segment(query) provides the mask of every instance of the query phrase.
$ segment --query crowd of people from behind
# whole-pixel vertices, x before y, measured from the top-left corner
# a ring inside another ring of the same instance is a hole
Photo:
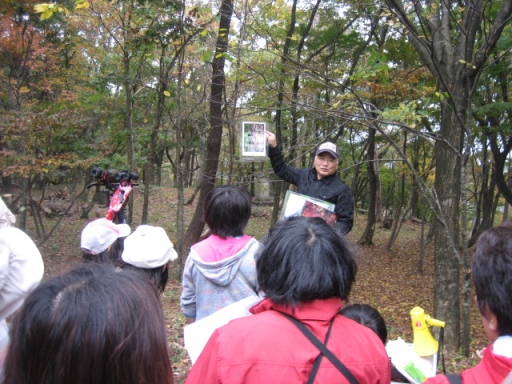
[[[354,252],[346,237],[353,225],[353,199],[349,189],[335,174],[340,155],[334,143],[323,143],[317,151],[313,167],[306,171],[285,165],[273,134],[266,132],[271,162],[277,175],[313,196],[336,204],[337,221],[332,226],[320,218],[292,217],[278,222],[259,240],[245,233],[251,214],[251,196],[246,189],[236,186],[221,186],[213,189],[204,200],[204,220],[210,235],[192,246],[184,265],[180,306],[187,323],[201,322],[247,298],[256,299],[247,315],[239,316],[214,330],[186,378],[186,383],[375,383],[406,382],[406,378],[392,365],[386,351],[387,327],[378,310],[366,304],[352,304],[349,299],[358,270]],[[0,383],[13,384],[51,383],[104,384],[172,384],[174,379],[167,341],[167,334],[160,296],[166,288],[170,263],[179,258],[164,228],[141,224],[132,232],[128,225],[99,218],[86,225],[81,234],[81,261],[64,273],[43,279],[44,267],[40,252],[30,237],[14,226],[15,218],[0,198]],[[480,236],[471,262],[477,305],[485,332],[490,341],[479,364],[457,375],[440,375],[427,379],[426,383],[512,383],[512,225],[505,224],[488,230]]]

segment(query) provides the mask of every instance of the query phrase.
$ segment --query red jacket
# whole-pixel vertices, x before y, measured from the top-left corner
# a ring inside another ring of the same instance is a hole
[[[507,358],[503,356],[496,355],[492,353],[492,345],[485,348],[482,360],[474,367],[462,372],[461,379],[463,384],[501,384],[507,376],[511,374],[512,370],[512,358]],[[449,384],[448,379],[443,375],[438,375],[428,379],[423,384]]]
[[[313,363],[319,352],[294,324],[277,311],[288,313],[307,325],[310,330],[323,342],[331,319],[336,315],[327,347],[346,365],[360,383],[390,383],[390,362],[382,342],[371,329],[336,313],[341,309],[342,302],[338,297],[304,304],[294,310],[274,304],[267,298],[250,309],[255,315],[234,320],[214,332],[187,377],[186,384],[205,383],[283,383],[290,384],[307,382]],[[342,374],[324,356],[315,383],[349,383]]]

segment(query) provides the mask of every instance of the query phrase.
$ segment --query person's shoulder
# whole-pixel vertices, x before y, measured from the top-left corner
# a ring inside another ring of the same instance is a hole
[[[331,177],[331,183],[332,183],[337,186],[341,186],[344,188],[348,188],[348,186],[345,181],[344,181],[340,178],[338,174],[334,173],[336,174],[334,174],[328,177]]]
[[[331,188],[335,191],[337,195],[346,195],[346,193],[352,193],[351,190],[345,181],[341,180],[338,175],[335,174],[330,176],[331,178],[329,182],[330,188]]]
[[[257,339],[257,335],[261,332],[261,328],[260,315],[252,315],[251,315],[233,319],[226,324],[216,329],[216,343],[219,345],[232,344],[235,337],[241,342],[247,338],[253,338]]]
[[[366,339],[366,342],[380,346],[384,346],[382,342],[378,336],[373,330],[366,326],[365,326],[354,320],[342,315],[337,315],[335,325],[338,327],[343,329],[343,331],[347,333],[347,337],[357,339],[357,340]]]
[[[231,320],[225,325],[218,329],[219,339],[225,338],[225,337],[229,339],[234,334],[240,334],[249,335],[247,334],[260,335],[266,329],[272,329],[278,327],[281,322],[279,318],[286,320],[283,316],[276,313],[277,311],[267,310],[256,314],[238,318]],[[288,323],[283,320],[282,324],[288,325]]]
[[[0,229],[0,238],[12,242],[29,238],[29,237],[25,232],[20,229],[16,227],[4,227]]]
[[[252,251],[257,251],[262,245],[262,243],[257,239],[253,237],[251,237],[251,238],[247,243],[245,247]]]

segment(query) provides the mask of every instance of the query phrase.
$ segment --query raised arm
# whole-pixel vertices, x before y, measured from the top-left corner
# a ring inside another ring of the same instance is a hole
[[[267,144],[269,145],[268,152],[272,167],[276,175],[283,180],[287,182],[292,184],[297,185],[300,179],[300,175],[301,169],[291,167],[285,163],[280,149],[277,144],[276,136],[272,133],[267,131],[264,133],[266,134]]]

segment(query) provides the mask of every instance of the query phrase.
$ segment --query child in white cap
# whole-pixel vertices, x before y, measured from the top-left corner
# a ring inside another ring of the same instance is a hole
[[[124,249],[122,253],[121,258],[124,263],[124,267],[132,267],[145,273],[154,284],[161,294],[164,292],[168,279],[168,265],[170,261],[176,260],[178,256],[171,241],[163,228],[149,225],[140,225],[132,234],[125,239],[124,244]]]
[[[3,377],[3,367],[9,341],[8,327],[6,322],[6,318],[18,309],[22,304],[25,298],[39,283],[43,277],[44,269],[43,261],[40,253],[37,247],[29,236],[21,230],[10,225],[15,222],[14,216],[0,199],[0,224],[0,343],[0,378]]]
[[[88,261],[105,262],[119,259],[119,254],[123,251],[117,239],[127,237],[131,232],[131,227],[127,224],[116,224],[105,218],[100,218],[87,224],[83,230],[81,236],[81,248],[83,252],[83,260]]]

